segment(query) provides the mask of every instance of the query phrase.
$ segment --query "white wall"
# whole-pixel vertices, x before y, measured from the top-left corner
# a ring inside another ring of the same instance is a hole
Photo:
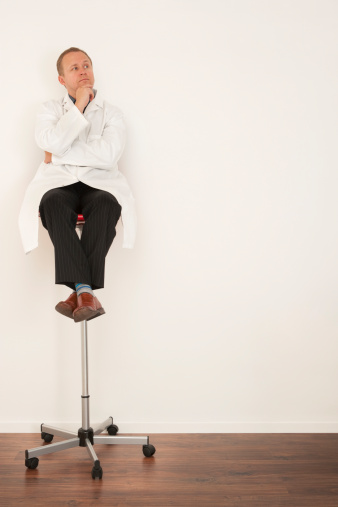
[[[0,431],[39,431],[40,422],[81,425],[80,326],[54,312],[55,303],[68,296],[68,289],[54,285],[53,249],[46,231],[40,227],[40,247],[26,257],[23,252],[16,221],[25,190],[43,156],[34,141],[35,113],[40,102],[65,94],[57,79],[55,61],[62,51],[72,45],[85,49],[93,59],[97,88],[126,114],[129,136],[120,167],[129,180],[137,200],[139,223],[137,246],[131,251],[122,249],[122,226],[106,260],[106,288],[98,294],[108,314],[89,324],[91,413],[93,423],[112,415],[122,431],[220,431],[338,431],[338,362],[337,121],[338,105],[337,84],[338,3],[333,0],[171,0],[61,0],[57,2],[13,0],[1,6],[2,169],[1,206],[2,245],[0,251],[2,271],[1,306]]]

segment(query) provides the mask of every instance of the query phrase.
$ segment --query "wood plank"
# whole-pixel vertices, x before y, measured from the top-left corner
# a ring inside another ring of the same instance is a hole
[[[79,447],[40,457],[39,465],[36,470],[28,470],[24,464],[24,449],[41,446],[40,434],[0,434],[1,459],[0,464],[0,506],[8,507],[21,505],[43,507],[98,505],[148,507],[176,506],[273,507],[338,507],[338,434],[153,434],[149,440],[156,448],[155,456],[146,459],[142,452],[142,446],[94,445],[103,469],[103,479],[94,481],[91,477],[92,463],[86,449]],[[52,442],[63,441],[58,436]]]

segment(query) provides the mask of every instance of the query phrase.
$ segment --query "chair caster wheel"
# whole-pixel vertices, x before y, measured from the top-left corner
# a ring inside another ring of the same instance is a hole
[[[25,459],[25,466],[30,469],[36,469],[39,463],[39,459],[35,457],[27,459]]]
[[[46,443],[50,443],[53,439],[54,436],[50,434],[43,432],[41,432],[41,437]]]
[[[113,424],[107,427],[107,432],[108,430],[109,435],[116,435],[118,433],[119,429],[117,425]]]
[[[102,479],[103,471],[99,461],[96,461],[92,469],[92,478],[94,479],[99,478],[97,479]]]
[[[156,451],[155,447],[152,445],[148,444],[143,446],[143,452],[144,456],[149,457],[151,457]]]

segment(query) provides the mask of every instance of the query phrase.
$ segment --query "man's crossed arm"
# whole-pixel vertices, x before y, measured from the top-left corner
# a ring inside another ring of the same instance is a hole
[[[88,102],[93,100],[94,96],[94,94],[93,89],[89,86],[82,86],[77,89],[76,94],[76,100],[75,105],[79,110],[82,114],[84,110],[84,109],[88,103]],[[52,153],[45,151],[45,157],[44,162],[47,164],[52,162]]]
[[[85,142],[78,139],[79,134],[89,125],[87,119],[81,114],[91,98],[91,95],[81,92],[76,98],[75,107],[59,118],[58,114],[51,109],[50,105],[45,105],[38,117],[36,132],[36,142],[45,152],[45,163],[51,162],[55,165],[69,165],[86,166],[110,170],[115,166],[123,151],[125,143],[125,126],[122,113],[116,108],[109,108],[102,133],[94,136]],[[93,90],[84,87],[80,90]]]

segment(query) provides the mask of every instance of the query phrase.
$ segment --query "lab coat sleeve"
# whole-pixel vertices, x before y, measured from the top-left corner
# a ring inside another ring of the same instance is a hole
[[[38,113],[35,134],[35,138],[38,146],[42,149],[58,156],[62,156],[70,149],[72,144],[83,129],[87,128],[88,122],[78,109],[77,107],[73,107],[60,117],[58,113],[57,105],[52,101],[43,104]]]
[[[54,165],[66,165],[87,166],[105,170],[113,169],[121,156],[125,145],[126,135],[126,130],[122,112],[115,108],[107,114],[107,118],[101,135],[89,135],[86,142],[76,139],[69,150],[63,156],[56,156],[53,152],[52,161]]]

